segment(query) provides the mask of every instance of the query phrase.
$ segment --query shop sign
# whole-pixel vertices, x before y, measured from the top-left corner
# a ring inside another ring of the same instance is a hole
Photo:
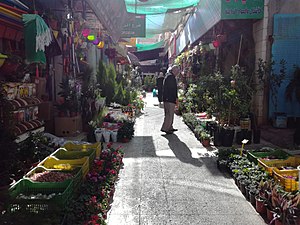
[[[221,13],[221,19],[262,19],[264,15],[264,0],[222,0]]]
[[[108,30],[109,34],[116,43],[119,40],[124,23],[127,19],[128,15],[124,1],[116,0],[87,0],[88,3],[96,15],[102,25]]]
[[[146,25],[145,18],[147,16],[143,15],[138,15],[130,14],[129,18],[125,24],[123,25],[123,29],[121,35],[122,38],[141,37],[145,37],[146,35],[146,28],[145,30]]]

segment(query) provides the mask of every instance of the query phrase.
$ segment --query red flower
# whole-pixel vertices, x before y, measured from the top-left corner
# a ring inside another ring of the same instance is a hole
[[[111,148],[112,147],[112,143],[110,141],[107,145],[107,148]]]
[[[109,171],[112,175],[116,175],[117,174],[115,170],[111,170]]]

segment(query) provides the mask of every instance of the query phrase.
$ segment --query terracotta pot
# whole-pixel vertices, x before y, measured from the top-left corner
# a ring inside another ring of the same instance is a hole
[[[203,139],[205,140],[201,140],[203,141],[201,142],[204,148],[205,147],[209,147],[210,145],[210,140],[208,139]]]
[[[283,225],[282,221],[281,221],[278,219],[275,220],[275,225]]]
[[[258,196],[257,195],[255,199],[256,201],[256,210],[259,214],[264,215],[266,214],[266,208],[264,199],[263,199]]]

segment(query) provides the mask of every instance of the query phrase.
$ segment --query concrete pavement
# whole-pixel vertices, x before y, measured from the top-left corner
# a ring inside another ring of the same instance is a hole
[[[135,128],[135,136],[129,143],[123,144],[125,152],[124,167],[120,172],[111,209],[108,214],[108,225],[233,225],[261,225],[266,224],[263,220],[235,185],[233,179],[222,173],[217,169],[214,156],[215,148],[207,149],[203,147],[179,116],[175,116],[174,126],[178,131],[170,135],[164,135],[160,130],[163,119],[163,108],[153,105],[157,103],[157,99],[148,94],[146,98],[147,105],[143,114],[137,118]]]

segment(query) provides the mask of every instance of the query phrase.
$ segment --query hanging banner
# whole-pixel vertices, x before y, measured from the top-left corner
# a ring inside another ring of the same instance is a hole
[[[127,19],[128,15],[124,1],[116,0],[87,0],[87,2],[94,12],[102,25],[107,29],[114,42],[117,42],[120,38],[124,23]]]
[[[121,35],[122,38],[143,37],[147,36],[146,35],[146,23],[145,19],[146,17],[145,15],[141,15],[129,14],[130,15],[128,20],[124,23],[123,28]]]
[[[262,19],[264,15],[264,0],[222,0],[221,15],[221,19]]]

